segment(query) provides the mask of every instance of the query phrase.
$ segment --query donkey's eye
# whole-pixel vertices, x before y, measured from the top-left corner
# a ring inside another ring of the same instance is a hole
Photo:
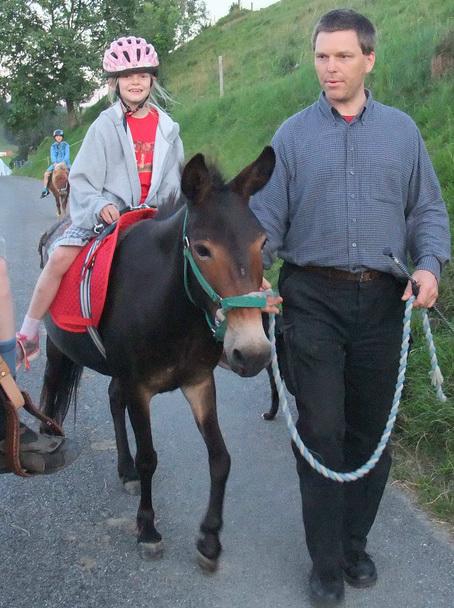
[[[269,239],[265,238],[262,244],[261,249],[263,251],[265,247],[268,242],[268,240]]]
[[[198,256],[203,259],[206,259],[211,257],[211,253],[209,249],[205,246],[200,244],[194,245],[194,249]]]

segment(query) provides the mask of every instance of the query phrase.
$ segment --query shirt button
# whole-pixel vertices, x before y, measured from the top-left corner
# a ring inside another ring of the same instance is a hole
[[[354,147],[352,145],[350,148],[350,151],[354,151]]]
[[[355,198],[355,194],[350,194],[350,196],[353,200]]]
[[[352,222],[355,223],[356,223],[357,219],[358,218],[352,218]]]
[[[355,171],[351,170],[348,172],[352,175],[354,175],[354,172]]]
[[[358,243],[354,242],[352,243],[352,247],[356,248],[357,244]]]

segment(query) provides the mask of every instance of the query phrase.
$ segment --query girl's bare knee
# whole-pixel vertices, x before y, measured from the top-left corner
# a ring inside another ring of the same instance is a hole
[[[61,246],[56,248],[50,257],[48,263],[45,267],[49,267],[50,272],[55,275],[62,276],[68,270],[80,251],[80,248],[76,247],[69,247]]]

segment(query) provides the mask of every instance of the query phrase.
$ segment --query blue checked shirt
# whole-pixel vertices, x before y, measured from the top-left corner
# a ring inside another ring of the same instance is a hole
[[[300,266],[332,267],[357,272],[367,268],[398,274],[390,258],[382,253],[387,246],[401,261],[406,262],[408,253],[416,269],[430,270],[437,278],[450,255],[449,223],[439,184],[418,128],[409,116],[402,112],[373,100],[371,93],[367,90],[367,101],[362,111],[349,124],[331,107],[322,93],[316,103],[286,120],[277,131],[272,141],[276,156],[276,165],[271,179],[251,200],[250,206],[267,232],[268,240],[264,254],[265,267],[271,265],[275,253],[287,261]]]

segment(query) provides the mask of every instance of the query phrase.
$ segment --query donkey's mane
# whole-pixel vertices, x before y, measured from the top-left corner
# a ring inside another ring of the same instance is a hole
[[[159,221],[167,219],[176,214],[187,202],[187,198],[182,193],[179,198],[174,191],[168,197],[158,208],[158,212],[155,219]],[[209,177],[208,181],[212,184],[212,188],[217,191],[223,190],[226,186],[225,181],[221,173],[215,165],[211,163],[207,166]]]
[[[209,178],[211,182],[214,189],[217,190],[223,190],[226,186],[225,180],[223,176],[217,167],[214,163],[209,163],[207,166],[209,174]]]
[[[172,192],[168,197],[158,208],[158,212],[155,218],[156,221],[164,220],[176,214],[186,203],[186,199],[183,194],[178,197],[176,193]]]

